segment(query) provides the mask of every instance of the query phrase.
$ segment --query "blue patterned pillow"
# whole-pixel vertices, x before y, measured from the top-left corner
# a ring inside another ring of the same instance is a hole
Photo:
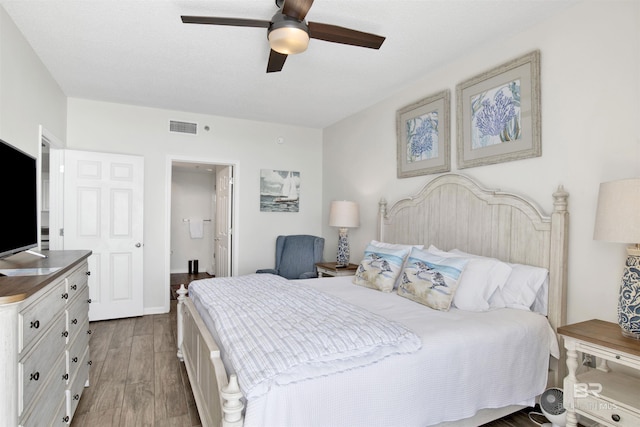
[[[409,256],[398,289],[398,295],[402,296],[437,310],[448,311],[450,307],[461,276],[469,260],[462,258],[447,258],[438,256],[426,251],[413,248]]]
[[[353,280],[355,284],[379,290],[385,292],[391,292],[394,288],[396,281],[401,273],[405,258],[409,253],[409,248],[386,248],[369,244],[365,250],[364,257],[357,270]]]

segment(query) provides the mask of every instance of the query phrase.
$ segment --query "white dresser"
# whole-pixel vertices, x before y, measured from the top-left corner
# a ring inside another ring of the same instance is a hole
[[[0,277],[0,400],[0,426],[63,426],[69,424],[84,388],[88,383],[90,361],[89,354],[89,323],[88,319],[89,299],[87,259],[91,251],[43,251],[49,258],[40,258],[30,254],[22,253],[0,261],[0,270],[21,270],[23,274],[38,268],[40,273],[49,274],[6,276]]]

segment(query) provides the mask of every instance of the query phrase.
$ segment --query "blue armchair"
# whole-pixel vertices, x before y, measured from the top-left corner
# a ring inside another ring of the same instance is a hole
[[[300,279],[313,278],[317,277],[316,263],[321,262],[323,254],[324,242],[324,238],[310,235],[290,235],[288,236],[278,236],[276,240],[276,252],[275,269],[259,269],[255,273],[270,273],[279,275],[288,279]]]

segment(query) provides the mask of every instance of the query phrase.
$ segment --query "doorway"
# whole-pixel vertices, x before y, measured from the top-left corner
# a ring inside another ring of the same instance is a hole
[[[63,179],[61,171],[64,144],[44,127],[40,126],[39,131],[40,137],[38,179],[40,186],[39,196],[40,206],[38,219],[39,225],[39,249],[44,250],[59,250],[64,249],[61,233],[63,218]]]
[[[180,284],[188,285],[193,280],[204,278],[230,276],[233,269],[232,232],[233,164],[208,163],[171,159],[170,219],[169,224],[170,247],[169,276],[170,299],[176,299],[176,291]]]

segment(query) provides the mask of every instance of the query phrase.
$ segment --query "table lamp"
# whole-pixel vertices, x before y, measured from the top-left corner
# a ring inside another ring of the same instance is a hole
[[[640,178],[633,178],[601,183],[600,185],[594,233],[594,239],[633,244],[627,248],[627,258],[623,273],[618,306],[618,322],[624,336],[640,340],[640,197]]]
[[[329,221],[329,225],[335,227],[339,227],[339,235],[336,268],[348,267],[350,256],[348,238],[348,228],[359,227],[359,207],[357,203],[352,201],[332,201],[330,206]]]

